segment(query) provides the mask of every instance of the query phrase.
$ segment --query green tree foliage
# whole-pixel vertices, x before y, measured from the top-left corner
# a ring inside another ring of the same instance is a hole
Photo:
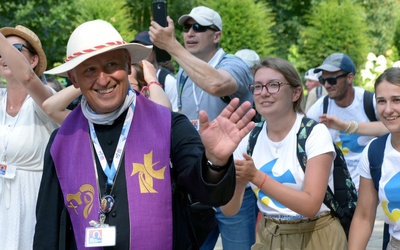
[[[131,25],[132,21],[129,16],[129,10],[125,6],[126,3],[125,0],[77,0],[80,10],[80,14],[77,18],[78,22],[81,23],[92,20],[101,19],[111,23],[120,33],[124,40],[130,41],[132,37]]]
[[[368,44],[369,38],[365,12],[360,5],[354,3],[350,0],[336,1],[338,0],[329,0],[314,7],[313,11],[307,16],[309,24],[300,35],[299,52],[299,56],[298,60],[304,62],[301,64],[296,62],[295,64],[300,72],[304,72],[309,68],[320,65],[327,56],[335,52],[343,52],[350,56],[354,62],[358,70],[362,68],[368,53]]]
[[[357,0],[365,8],[367,16],[367,20],[369,27],[370,41],[369,39],[370,51],[377,55],[383,55],[388,57],[393,60],[397,60],[398,56],[398,49],[394,45],[395,39],[394,41],[396,27],[398,26],[400,3],[398,0]]]
[[[223,21],[223,29],[221,42],[220,46],[228,53],[234,53],[240,49],[247,48],[255,50],[261,57],[266,56],[271,56],[276,50],[274,43],[275,37],[270,28],[274,25],[274,17],[271,10],[263,3],[256,3],[252,0],[221,0],[217,1],[211,0],[198,0],[196,5],[203,5],[213,9],[219,13]]]
[[[12,1],[3,1],[0,5],[0,27],[14,27],[17,25],[22,25],[27,27],[36,33],[41,40],[43,48],[46,54],[48,62],[48,68],[51,68],[55,62],[59,62],[65,59],[65,47],[70,34],[76,25],[76,10],[75,1],[55,0],[35,0],[31,1],[21,0],[16,0]]]
[[[307,20],[304,16],[309,12],[313,5],[314,0],[264,0],[272,9],[275,14],[275,19],[276,23],[272,28],[276,35],[277,45],[277,49],[275,53],[278,57],[283,58],[289,58],[289,50],[292,46],[297,44],[298,37],[302,27],[307,25]]]

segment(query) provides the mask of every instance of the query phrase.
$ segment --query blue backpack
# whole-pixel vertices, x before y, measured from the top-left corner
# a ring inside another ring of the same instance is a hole
[[[371,142],[368,151],[368,158],[370,165],[370,171],[372,179],[374,183],[375,188],[378,192],[379,188],[379,183],[381,176],[381,170],[384,154],[386,143],[388,136],[388,134],[381,136]],[[387,223],[384,224],[383,237],[383,242],[382,249],[385,250],[390,240],[389,227]]]
[[[347,237],[349,232],[351,221],[355,210],[357,199],[357,192],[348,170],[347,165],[342,152],[338,146],[333,143],[335,149],[336,155],[334,162],[333,178],[334,184],[334,193],[328,185],[323,203],[331,210],[333,215],[339,219]],[[307,156],[305,150],[306,139],[311,132],[314,126],[318,124],[317,122],[309,118],[303,117],[300,128],[297,134],[297,158],[304,172],[307,161]],[[247,149],[247,154],[251,156],[259,134],[262,129],[264,121],[256,124],[255,128],[250,132],[249,141]]]

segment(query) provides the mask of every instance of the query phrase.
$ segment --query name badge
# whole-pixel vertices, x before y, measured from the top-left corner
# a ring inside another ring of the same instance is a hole
[[[4,163],[0,163],[0,178],[13,179],[15,177],[16,171],[16,167],[14,166],[7,165]]]
[[[92,247],[111,246],[115,246],[116,242],[116,227],[114,226],[103,226],[105,227],[99,226],[101,227],[87,227],[85,231],[85,247]]]
[[[197,131],[199,131],[199,128],[200,124],[199,119],[193,119],[195,120],[190,120],[192,124]]]

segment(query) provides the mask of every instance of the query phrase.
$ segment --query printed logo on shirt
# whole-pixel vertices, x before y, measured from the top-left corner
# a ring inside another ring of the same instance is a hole
[[[382,202],[382,207],[385,214],[391,221],[396,222],[400,220],[400,197],[398,194],[398,189],[400,181],[400,173],[398,173],[392,177],[386,184],[384,187],[384,192],[386,196],[387,200]]]
[[[350,135],[343,133],[341,133],[339,137],[340,137],[341,143],[336,143],[342,151],[344,155],[348,154],[349,151],[355,153],[361,153],[365,147],[366,146],[361,146],[358,141],[360,137],[360,135],[356,134],[350,134]]]
[[[275,165],[278,158],[275,159],[267,163],[259,169],[263,172],[274,179],[275,180],[281,183],[296,183],[295,179],[291,171],[287,170],[286,172],[279,176],[275,176],[272,172],[272,170]],[[257,197],[264,205],[268,206],[272,205],[269,203],[271,202],[277,207],[281,208],[285,208],[285,206],[284,206],[272,198],[268,196],[262,191],[257,188],[255,191]]]

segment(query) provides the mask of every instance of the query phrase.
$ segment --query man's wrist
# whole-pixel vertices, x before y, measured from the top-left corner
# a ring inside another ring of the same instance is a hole
[[[207,160],[207,164],[208,168],[217,172],[220,172],[226,169],[227,169],[227,165],[223,166],[215,165],[209,160]]]

